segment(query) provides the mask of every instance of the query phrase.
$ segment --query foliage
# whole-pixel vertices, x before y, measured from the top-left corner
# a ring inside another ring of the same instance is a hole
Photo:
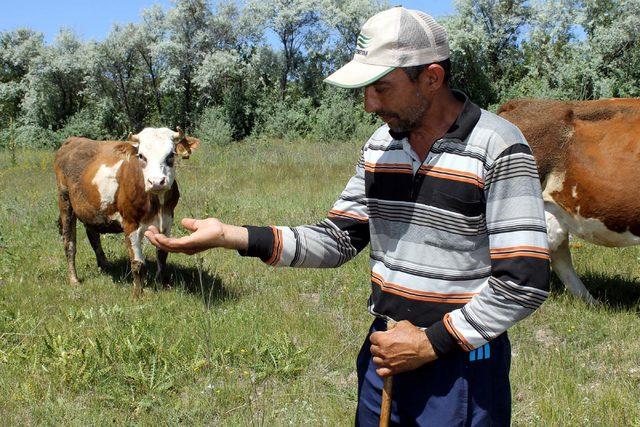
[[[315,118],[313,106],[311,99],[307,98],[301,98],[294,101],[290,100],[273,102],[265,101],[258,108],[258,124],[255,128],[259,134],[270,138],[281,138],[290,141],[306,136],[311,131]]]
[[[43,147],[54,148],[59,146],[60,142],[57,138],[56,133],[38,126],[30,124],[22,124],[15,126],[10,126],[2,130],[2,134],[0,138],[8,144],[12,143],[16,147],[43,148]]]
[[[353,97],[345,96],[344,91],[332,90],[323,98],[323,103],[319,106],[315,113],[315,121],[311,133],[312,137],[319,141],[334,141],[338,142],[350,139],[355,132],[358,121],[358,110],[361,109],[361,105],[354,105]]]
[[[70,117],[64,127],[60,129],[56,132],[56,140],[61,142],[72,136],[77,136],[84,137],[95,140],[100,140],[109,139],[111,135],[107,131],[101,118],[98,111],[92,108],[84,108]]]
[[[210,107],[205,109],[200,118],[198,126],[195,131],[195,135],[205,144],[220,145],[227,145],[233,141],[233,129],[228,120],[223,108],[219,107]]]
[[[368,17],[389,5],[381,0],[264,1],[210,0],[177,0],[165,11],[159,4],[143,11],[141,22],[116,25],[102,42],[83,42],[72,32],[63,28],[54,43],[45,45],[42,34],[25,28],[0,33],[0,131],[11,124],[23,126],[21,142],[48,141],[44,134],[61,131],[80,111],[94,111],[97,118],[83,132],[121,137],[146,126],[165,126],[204,130],[198,119],[216,111],[230,127],[233,140],[262,136],[342,140],[372,127],[372,119],[361,111],[358,91],[329,90],[321,80],[351,58],[360,27]],[[489,110],[514,97],[577,99],[640,96],[640,0],[455,0],[455,13],[438,19],[448,30],[452,55],[452,86],[468,93],[473,101]]]

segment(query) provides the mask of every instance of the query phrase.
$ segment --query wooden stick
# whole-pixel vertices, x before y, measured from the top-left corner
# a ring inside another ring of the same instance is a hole
[[[382,397],[380,418],[379,425],[381,427],[388,427],[390,418],[391,410],[392,396],[393,380],[393,376],[389,376],[384,378],[383,384]],[[387,330],[391,330],[396,326],[396,322],[389,320],[387,322]]]

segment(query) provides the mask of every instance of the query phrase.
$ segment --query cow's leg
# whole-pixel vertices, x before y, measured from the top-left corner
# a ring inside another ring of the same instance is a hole
[[[146,267],[142,251],[142,242],[144,229],[136,224],[128,227],[125,224],[126,241],[130,256],[131,262],[131,267],[133,278],[133,285],[132,296],[136,298],[140,297],[142,294],[144,283],[146,279]]]
[[[156,282],[166,287],[170,287],[170,284],[168,276],[166,272],[166,262],[168,254],[167,252],[157,248],[156,252],[157,258],[157,270],[155,278]],[[171,220],[169,220],[167,224],[163,224],[164,226],[162,232],[165,236],[170,236],[171,226]]]
[[[594,304],[597,302],[591,295],[578,276],[573,266],[569,246],[569,233],[560,220],[552,213],[547,210],[545,212],[551,259],[551,266],[553,270],[567,289],[574,295],[579,297],[589,304]]]
[[[103,250],[101,244],[100,234],[95,230],[89,227],[85,227],[88,238],[91,245],[95,253],[96,257],[97,263],[100,269],[106,270],[107,266],[107,260]]]
[[[78,284],[79,282],[76,271],[75,263],[76,247],[76,229],[77,219],[71,205],[68,192],[62,190],[58,195],[58,200],[60,215],[59,222],[60,226],[60,230],[62,234],[67,262],[69,280],[71,284]]]

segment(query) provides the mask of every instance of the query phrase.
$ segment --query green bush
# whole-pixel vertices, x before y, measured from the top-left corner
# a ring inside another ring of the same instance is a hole
[[[55,132],[56,134],[58,145],[68,138],[73,136],[84,137],[95,140],[101,140],[110,139],[111,136],[103,124],[99,114],[91,108],[85,108],[71,116],[67,121],[64,127]]]
[[[311,133],[312,138],[319,141],[342,141],[350,139],[353,136],[358,124],[358,110],[363,108],[359,105],[355,105],[354,100],[342,91],[331,91],[323,98],[321,106],[317,109],[315,119]]]
[[[13,149],[17,147],[30,148],[54,148],[59,146],[55,133],[47,129],[44,129],[38,126],[29,124],[22,124],[24,125],[13,126],[8,128],[2,129],[0,136],[3,143],[3,147]]]
[[[200,120],[195,132],[197,137],[200,138],[203,143],[214,145],[225,145],[230,144],[233,140],[233,128],[229,123],[227,117],[223,108],[218,106],[206,108],[201,115]]]
[[[268,100],[263,100],[262,104],[258,107],[258,120],[253,132],[254,136],[263,136],[273,138],[281,138],[288,141],[302,138],[309,135],[314,126],[315,118],[315,112],[313,108],[311,99],[307,98],[301,98],[295,101],[287,100],[273,103]]]

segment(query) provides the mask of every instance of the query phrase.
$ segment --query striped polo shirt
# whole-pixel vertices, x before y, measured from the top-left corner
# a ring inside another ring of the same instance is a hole
[[[243,255],[257,256],[270,265],[298,267],[338,267],[370,244],[371,290],[368,309],[373,315],[397,321],[408,320],[425,330],[438,356],[459,348],[469,351],[483,345],[535,310],[548,296],[549,256],[542,196],[535,162],[529,147],[519,129],[504,119],[476,106],[463,93],[455,91],[454,95],[465,102],[463,110],[447,133],[433,144],[425,160],[421,161],[410,145],[406,136],[392,133],[386,125],[378,129],[364,145],[354,174],[325,219],[317,224],[294,227],[249,227],[249,247]]]

